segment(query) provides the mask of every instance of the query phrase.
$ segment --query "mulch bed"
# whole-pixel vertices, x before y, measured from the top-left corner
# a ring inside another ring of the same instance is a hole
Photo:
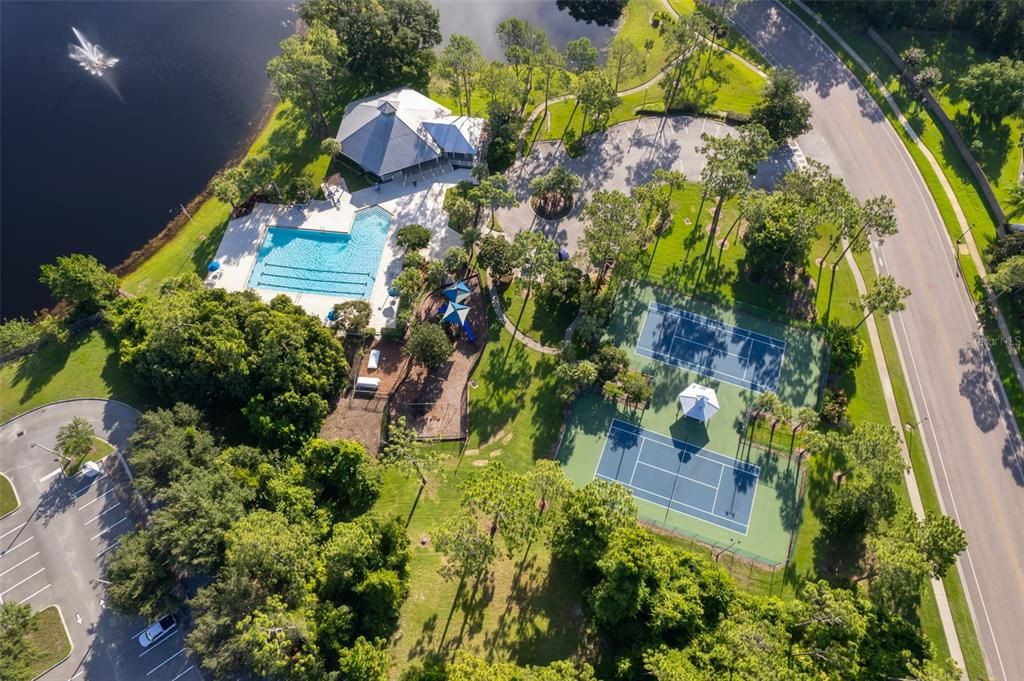
[[[407,377],[398,387],[392,397],[391,408],[393,417],[404,416],[408,424],[417,430],[421,438],[462,439],[467,435],[466,411],[467,385],[469,378],[488,339],[487,304],[486,292],[482,291],[479,278],[474,275],[465,280],[471,290],[471,295],[464,301],[470,308],[468,323],[477,338],[475,343],[468,342],[463,331],[450,325],[444,325],[455,344],[455,350],[448,362],[438,369],[430,370],[413,365]],[[421,319],[436,319],[437,310],[446,301],[441,289],[428,295],[420,305],[417,316]]]
[[[394,341],[376,340],[363,349],[355,375],[380,378],[380,385],[376,396],[356,395],[350,389],[340,397],[332,412],[328,415],[321,429],[321,437],[328,439],[341,439],[354,440],[364,445],[369,453],[375,454],[380,450],[383,418],[388,396],[402,380],[409,363],[401,351],[401,344]],[[367,368],[371,349],[381,350],[381,356],[378,368],[372,371]]]

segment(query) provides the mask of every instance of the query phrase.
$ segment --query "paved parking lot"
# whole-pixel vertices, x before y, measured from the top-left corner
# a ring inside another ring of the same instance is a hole
[[[122,485],[114,484],[126,474],[116,454],[103,461],[103,471],[91,478],[80,475],[70,479],[64,476],[53,453],[57,429],[78,415],[93,423],[97,436],[120,448],[135,427],[136,412],[125,405],[99,400],[79,400],[49,406],[25,415],[0,427],[0,470],[12,481],[22,504],[16,511],[0,520],[0,601],[30,604],[35,612],[54,604],[60,608],[74,647],[70,657],[41,678],[46,680],[147,681],[201,681],[197,663],[185,653],[182,632],[175,629],[145,650],[135,639],[149,624],[140,618],[122,616],[105,607],[105,565],[123,535],[138,523]]]

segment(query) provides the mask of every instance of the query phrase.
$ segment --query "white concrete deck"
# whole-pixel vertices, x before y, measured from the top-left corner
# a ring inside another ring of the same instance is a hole
[[[414,186],[396,181],[361,190],[351,194],[337,187],[329,187],[328,200],[311,202],[308,206],[281,205],[258,203],[250,214],[230,221],[215,256],[222,268],[206,277],[207,285],[234,291],[244,290],[268,227],[287,227],[329,232],[348,233],[356,210],[378,205],[393,214],[392,226],[386,237],[369,301],[373,309],[370,325],[379,329],[394,324],[397,300],[387,293],[402,266],[402,249],[395,243],[395,231],[406,224],[419,223],[434,234],[426,254],[429,260],[440,259],[450,247],[462,245],[461,236],[447,227],[447,213],[443,208],[444,195],[448,188],[472,176],[468,170],[459,169]],[[269,289],[253,289],[261,298],[267,301],[283,293],[314,316],[324,319],[333,305],[348,298],[343,295],[326,295],[277,291]]]

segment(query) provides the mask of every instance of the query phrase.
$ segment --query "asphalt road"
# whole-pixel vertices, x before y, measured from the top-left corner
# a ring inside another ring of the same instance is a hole
[[[1024,680],[1024,646],[1020,646],[1020,624],[1024,615],[1024,463],[1020,437],[1002,393],[986,344],[1001,341],[982,337],[971,300],[958,276],[951,242],[919,171],[873,99],[824,45],[774,2],[757,1],[741,6],[735,23],[772,61],[795,70],[804,80],[803,94],[812,104],[814,130],[797,141],[807,157],[828,163],[860,199],[885,193],[895,199],[900,231],[874,252],[879,268],[913,290],[905,311],[893,317],[893,326],[920,418],[928,418],[919,431],[924,438],[945,512],[955,517],[968,534],[969,547],[959,564],[990,673],[995,679]]]
[[[129,512],[130,505],[113,482],[121,464],[115,454],[103,461],[104,472],[93,477],[65,477],[53,452],[58,428],[77,415],[91,421],[98,437],[121,449],[135,428],[136,411],[128,406],[103,400],[75,400],[34,410],[0,427],[0,470],[12,481],[22,505],[0,521],[0,600],[30,604],[35,612],[54,604],[60,608],[74,648],[69,658],[41,677],[42,681],[72,680],[79,681],[197,681],[202,679],[194,662],[185,652],[181,631],[174,631],[144,650],[134,638],[149,624],[140,618],[117,615],[105,605],[104,566],[120,538],[138,522]]]

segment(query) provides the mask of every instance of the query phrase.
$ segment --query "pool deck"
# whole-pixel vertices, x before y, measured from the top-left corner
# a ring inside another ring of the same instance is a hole
[[[269,227],[288,227],[315,231],[345,233],[349,232],[355,211],[378,205],[392,214],[393,221],[386,238],[369,301],[373,310],[370,325],[378,329],[394,325],[397,299],[387,294],[392,282],[401,270],[404,250],[395,243],[395,231],[404,225],[418,223],[431,230],[432,238],[425,254],[429,260],[440,259],[449,248],[462,245],[462,236],[447,227],[447,212],[442,208],[445,192],[460,181],[472,178],[469,171],[460,169],[414,186],[391,182],[350,193],[338,187],[325,187],[329,198],[304,205],[286,205],[257,203],[250,214],[230,220],[214,260],[221,262],[221,269],[207,276],[206,285],[233,291],[244,290],[266,232]],[[336,303],[346,300],[345,296],[285,292],[293,301],[321,320]],[[253,289],[261,298],[268,301],[283,292],[269,289]]]

